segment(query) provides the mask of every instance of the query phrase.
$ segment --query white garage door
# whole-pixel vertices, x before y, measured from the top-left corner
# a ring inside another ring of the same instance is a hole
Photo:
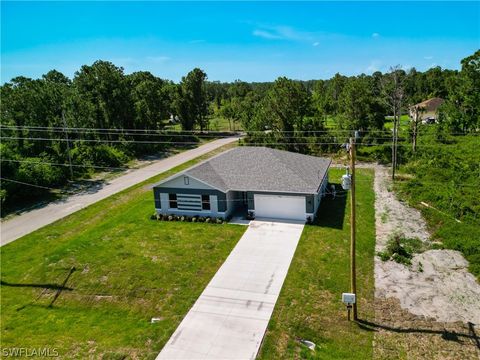
[[[295,196],[273,195],[254,194],[255,217],[260,218],[272,218],[279,219],[306,220],[306,211],[305,196]]]

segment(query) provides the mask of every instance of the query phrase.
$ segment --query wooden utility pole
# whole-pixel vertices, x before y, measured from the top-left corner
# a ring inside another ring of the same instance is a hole
[[[356,206],[355,197],[355,140],[352,136],[350,139],[350,156],[351,178],[351,186],[350,190],[351,202],[351,247],[350,251],[351,263],[351,293],[356,294],[356,261],[355,257],[356,237],[356,217],[355,204]],[[353,306],[353,318],[355,322],[357,319],[357,308],[358,296],[356,296],[356,300]]]
[[[392,180],[395,180],[395,167],[396,169],[395,162],[395,143],[396,133],[395,135],[396,129],[396,109],[394,105],[393,125],[392,134]]]
[[[67,147],[67,151],[69,163],[70,171],[70,177],[72,181],[74,177],[73,175],[73,171],[71,158],[70,151],[70,145],[69,140],[67,127],[66,120],[64,115],[64,111],[62,111],[62,118],[64,129]]]

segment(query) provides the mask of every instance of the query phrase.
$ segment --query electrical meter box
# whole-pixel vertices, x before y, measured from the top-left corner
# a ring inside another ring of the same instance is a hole
[[[356,295],[352,293],[342,293],[342,302],[348,305],[354,304],[356,301]]]
[[[351,176],[350,174],[346,174],[342,176],[342,188],[345,190],[350,190],[351,186]]]

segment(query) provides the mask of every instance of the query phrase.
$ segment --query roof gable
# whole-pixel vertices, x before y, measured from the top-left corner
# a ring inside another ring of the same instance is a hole
[[[261,191],[307,193],[316,193],[331,163],[330,159],[311,156],[263,147],[253,147],[243,146],[225,152],[182,172],[182,174],[191,176],[224,192],[231,190],[244,191]],[[156,185],[163,185],[168,179]]]

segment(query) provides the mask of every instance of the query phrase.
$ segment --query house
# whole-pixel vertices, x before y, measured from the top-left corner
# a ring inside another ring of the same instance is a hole
[[[445,100],[437,97],[435,97],[424,101],[415,105],[411,106],[409,109],[409,114],[411,118],[415,120],[417,115],[422,122],[423,123],[435,123],[438,119],[438,113],[439,107],[443,104]]]
[[[233,215],[250,216],[260,218],[288,219],[305,221],[314,218],[326,189],[328,181],[328,170],[331,163],[330,159],[311,156],[263,147],[241,146],[225,152],[155,184],[153,188],[156,212],[160,214],[166,214],[228,218]]]

